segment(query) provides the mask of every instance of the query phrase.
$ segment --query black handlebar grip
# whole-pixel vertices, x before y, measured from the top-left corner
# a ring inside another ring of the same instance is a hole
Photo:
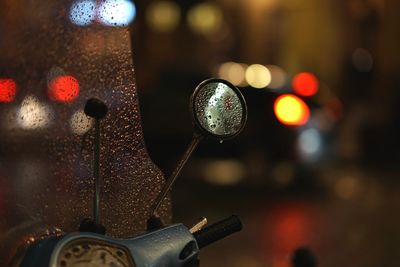
[[[204,228],[198,231],[193,234],[197,242],[200,249],[227,236],[236,232],[240,231],[242,228],[242,224],[238,216],[232,214],[232,216],[214,224]]]

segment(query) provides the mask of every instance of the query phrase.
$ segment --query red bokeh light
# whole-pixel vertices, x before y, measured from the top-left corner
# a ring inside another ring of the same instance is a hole
[[[299,95],[308,97],[311,96],[315,95],[318,91],[319,82],[315,75],[311,73],[307,72],[301,72],[294,76],[292,83],[293,90]]]
[[[48,91],[49,97],[53,100],[63,102],[70,102],[74,100],[78,97],[79,93],[80,90],[78,81],[75,77],[71,76],[58,76],[53,79],[50,83]]]
[[[14,80],[10,79],[0,79],[0,102],[4,102],[6,103],[11,102],[15,100],[17,86]]]

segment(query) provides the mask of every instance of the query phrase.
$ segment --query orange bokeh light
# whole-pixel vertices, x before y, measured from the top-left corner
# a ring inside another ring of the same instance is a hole
[[[298,126],[306,124],[309,119],[310,113],[309,108],[305,102],[298,97],[294,95],[290,94],[284,94],[277,98],[274,104],[274,112],[278,120],[282,123],[286,125],[294,126]]]
[[[17,86],[14,80],[10,79],[0,79],[0,102],[8,103],[14,101],[16,94],[16,92]]]
[[[301,72],[294,76],[292,83],[293,91],[300,95],[307,97],[315,95],[318,91],[319,82],[315,75],[311,73],[307,72]]]
[[[49,97],[53,100],[63,102],[70,102],[74,100],[78,97],[79,93],[80,90],[78,81],[75,77],[71,76],[59,76],[55,78],[54,78],[50,83],[48,91]]]

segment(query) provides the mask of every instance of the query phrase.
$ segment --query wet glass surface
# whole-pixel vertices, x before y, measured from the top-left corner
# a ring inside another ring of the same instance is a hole
[[[109,113],[102,122],[101,171],[103,182],[101,189],[100,218],[110,236],[127,237],[144,230],[150,206],[163,184],[164,177],[148,156],[143,138],[128,28],[123,24],[101,23],[101,18],[94,17],[92,9],[83,4],[72,11],[72,1],[49,1],[3,1],[0,5],[0,29],[2,33],[0,43],[0,84],[6,93],[1,96],[0,109],[0,241],[20,225],[32,221],[40,221],[67,231],[77,231],[81,220],[92,216],[94,181],[92,174],[94,132],[92,119],[84,115],[83,108],[87,99],[95,97],[104,101],[108,107]],[[167,222],[170,218],[170,205],[167,199],[158,212]],[[81,18],[81,25],[72,19]],[[106,11],[102,8],[103,18]]]

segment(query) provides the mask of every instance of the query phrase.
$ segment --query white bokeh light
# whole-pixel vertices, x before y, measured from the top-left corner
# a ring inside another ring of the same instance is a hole
[[[69,17],[72,23],[79,26],[87,26],[91,24],[95,19],[96,15],[96,1],[94,0],[79,0],[81,1],[76,1],[71,7],[69,15]]]
[[[321,136],[317,129],[312,128],[311,128],[304,130],[300,135],[298,141],[298,145],[301,152],[304,156],[315,156],[320,152],[322,144]]]
[[[255,88],[264,88],[268,86],[271,82],[271,73],[269,69],[265,66],[260,64],[252,64],[246,69],[245,76],[247,83],[251,86]]]
[[[98,18],[101,23],[106,26],[121,27],[129,25],[132,22],[136,15],[136,8],[133,2],[128,0],[104,0],[100,5],[98,11]]]
[[[219,66],[218,73],[219,77],[228,81],[237,86],[247,86],[247,84],[245,78],[245,72],[248,67],[248,65],[234,62],[225,62]]]
[[[83,110],[79,110],[73,114],[70,120],[70,126],[71,130],[74,134],[81,135],[85,134],[87,131],[91,129],[94,124],[94,119],[86,115]]]
[[[18,112],[17,121],[19,126],[24,129],[39,129],[48,126],[53,117],[53,115],[49,107],[39,101],[36,97],[32,95],[28,95],[22,102],[21,106]]]

